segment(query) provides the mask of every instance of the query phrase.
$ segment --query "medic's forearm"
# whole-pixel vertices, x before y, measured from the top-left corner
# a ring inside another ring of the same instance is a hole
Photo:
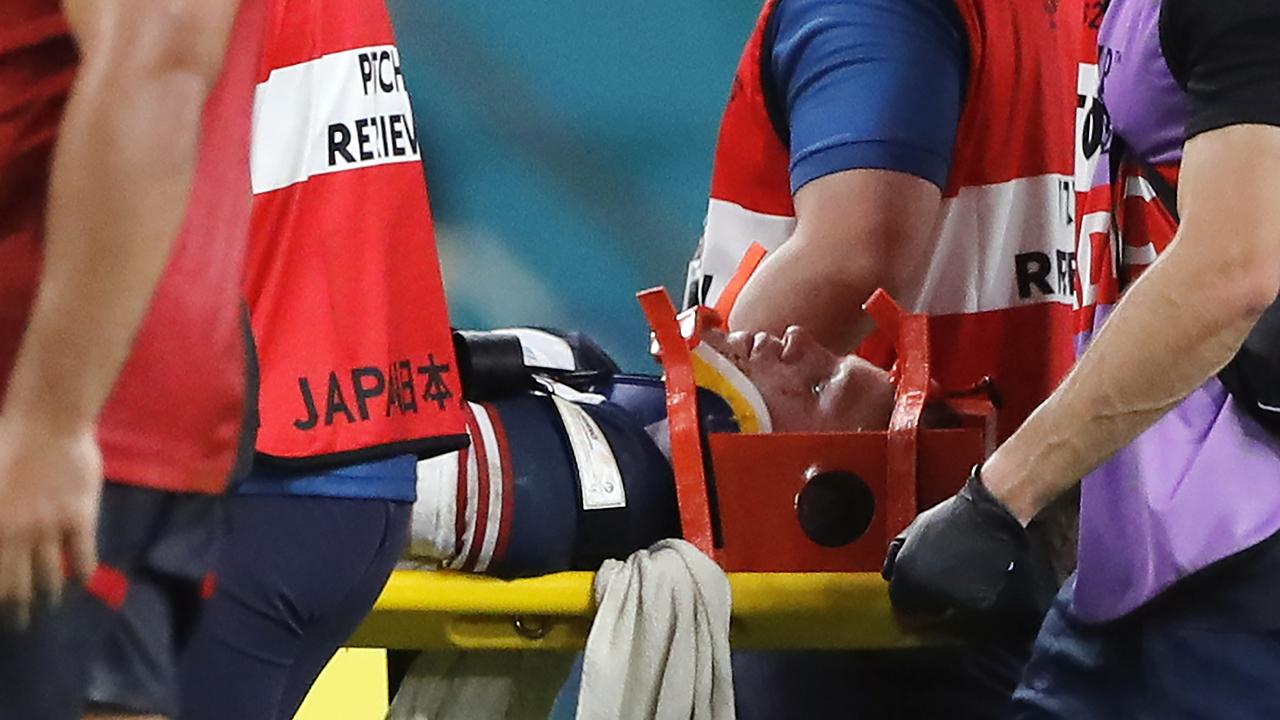
[[[36,301],[9,385],[3,413],[58,430],[76,431],[94,423],[126,358],[183,219],[196,164],[201,114],[206,97],[216,79],[235,2],[217,0],[186,19],[176,3],[129,3],[118,0],[76,0],[65,7],[81,49],[82,63],[64,115],[52,168],[46,220],[44,265]],[[207,9],[222,4],[225,16]]]
[[[1271,128],[1258,137],[1238,127],[1209,133],[1187,144],[1180,189],[1184,219],[1177,239],[1126,293],[1108,322],[1062,385],[992,457],[982,471],[987,487],[1024,523],[1049,502],[1155,423],[1160,417],[1229,363],[1266,307],[1276,299],[1280,283],[1280,216],[1273,200],[1280,187],[1280,131]]]
[[[941,190],[928,181],[903,172],[872,169],[852,169],[825,176],[806,184],[794,196],[797,224],[792,237],[769,256],[745,286],[729,319],[732,330],[765,331],[780,337],[791,324],[803,327],[828,349],[838,353],[851,352],[871,327],[860,307],[878,287],[899,295],[909,289],[910,270],[933,249],[934,227],[941,204]]]
[[[1132,289],[1064,383],[990,459],[983,469],[983,482],[1024,524],[1053,499],[1155,423],[1164,414],[1222,368],[1237,351],[1257,318],[1228,312],[1226,307],[1211,307],[1212,298],[1188,289],[1204,276],[1174,255],[1154,265]]]
[[[868,329],[860,304],[880,286],[880,268],[833,263],[819,251],[798,238],[792,238],[764,262],[744,288],[728,320],[733,330],[765,331],[780,338],[790,325],[803,327],[824,346],[836,353],[851,352]]]

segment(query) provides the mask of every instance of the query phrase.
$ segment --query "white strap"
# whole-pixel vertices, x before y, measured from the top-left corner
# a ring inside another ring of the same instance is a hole
[[[553,394],[551,398],[562,420],[578,470],[583,510],[594,510],[626,507],[625,489],[616,458],[601,428],[580,406]]]

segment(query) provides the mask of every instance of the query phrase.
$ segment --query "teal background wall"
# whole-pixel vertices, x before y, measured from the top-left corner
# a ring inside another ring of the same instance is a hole
[[[638,289],[664,283],[678,297],[686,262],[700,235],[716,130],[737,59],[760,5],[752,0],[390,0],[406,77],[411,92],[428,175],[454,325],[479,328],[518,324],[557,326],[590,332],[631,371],[653,368],[645,353],[647,329],[633,296]]]

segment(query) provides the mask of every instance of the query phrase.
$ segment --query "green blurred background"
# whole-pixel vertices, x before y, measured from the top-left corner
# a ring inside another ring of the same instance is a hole
[[[404,70],[413,99],[437,224],[454,325],[481,328],[525,323],[588,331],[630,370],[653,370],[645,352],[647,329],[633,296],[638,289],[664,283],[677,301],[687,260],[701,231],[716,131],[736,62],[760,5],[754,0],[650,0],[646,2],[582,0],[391,0]]]

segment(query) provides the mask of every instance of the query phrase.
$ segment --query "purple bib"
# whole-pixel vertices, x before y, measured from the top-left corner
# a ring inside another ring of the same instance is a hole
[[[1280,442],[1238,408],[1216,377],[1201,387],[1146,432],[1083,480],[1078,573],[1072,610],[1081,619],[1093,622],[1112,620],[1133,611],[1186,575],[1253,545],[1280,530]],[[1149,0],[1112,0],[1100,32],[1100,93],[1110,113],[1113,127],[1132,151],[1154,164],[1180,162],[1188,102],[1168,70],[1160,45],[1158,27],[1160,3]],[[1094,328],[1100,327],[1109,313],[1099,307]],[[1096,172],[1107,173],[1105,157]],[[1088,342],[1088,334],[1079,340],[1082,349]]]

